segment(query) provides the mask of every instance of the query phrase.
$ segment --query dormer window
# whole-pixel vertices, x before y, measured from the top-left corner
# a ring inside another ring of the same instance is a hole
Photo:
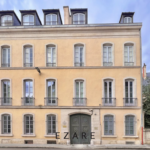
[[[34,15],[24,15],[23,18],[23,25],[34,25]]]
[[[81,13],[77,13],[73,15],[73,24],[85,24],[85,14]]]
[[[124,19],[124,23],[132,23],[132,18],[130,17],[125,17]]]
[[[8,15],[4,15],[6,16],[2,16],[1,19],[1,26],[12,26],[13,25],[12,20],[12,16]]]
[[[57,25],[57,15],[55,14],[50,14],[46,15],[46,25]]]

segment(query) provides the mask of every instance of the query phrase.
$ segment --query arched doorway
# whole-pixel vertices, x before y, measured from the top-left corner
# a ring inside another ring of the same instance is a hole
[[[90,144],[91,136],[91,116],[86,114],[73,114],[75,115],[71,115],[70,118],[70,140],[71,144]]]

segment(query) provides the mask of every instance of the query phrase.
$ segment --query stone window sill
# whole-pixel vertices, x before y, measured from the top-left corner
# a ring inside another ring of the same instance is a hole
[[[52,135],[54,134],[50,135],[45,135],[45,137],[55,137],[57,135]]]
[[[11,134],[0,134],[0,137],[13,137],[13,135]]]
[[[22,135],[22,137],[35,137],[37,135],[33,134],[24,134],[26,135]]]
[[[123,138],[139,138],[139,136],[123,136]]]
[[[118,136],[114,135],[110,136],[112,135],[104,135],[101,137],[106,138],[116,138]]]

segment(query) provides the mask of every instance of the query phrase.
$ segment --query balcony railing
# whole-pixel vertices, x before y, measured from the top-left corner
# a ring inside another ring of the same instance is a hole
[[[134,62],[124,62],[124,65],[127,66],[134,66]]]
[[[33,63],[24,63],[24,67],[32,67],[33,65]]]
[[[1,99],[0,97],[1,105],[2,106],[11,106],[12,104],[12,98],[8,97],[2,97]]]
[[[137,106],[137,98],[123,98],[123,102],[124,106],[128,107]]]
[[[73,98],[73,106],[86,106],[87,104],[87,98]]]
[[[113,66],[113,62],[103,62],[103,66]]]
[[[81,20],[77,21],[73,21],[73,24],[85,24],[85,21],[84,20]]]
[[[13,22],[11,21],[4,21],[6,22],[2,22],[1,25],[2,26],[13,26]]]
[[[58,106],[58,98],[56,97],[47,97],[43,98],[45,99],[45,106]]]
[[[75,61],[74,66],[84,66],[84,63],[82,62],[76,62]]]
[[[116,98],[102,98],[102,105],[105,106],[116,106]]]
[[[22,105],[25,106],[34,106],[35,104],[35,100],[34,102],[35,98],[33,97],[24,97],[20,98],[22,99]]]
[[[47,67],[52,67],[56,66],[56,63],[47,63],[47,65],[46,63]]]
[[[1,67],[10,67],[10,64],[8,63],[2,63]]]
[[[46,21],[46,25],[57,25],[59,23],[56,21]]]

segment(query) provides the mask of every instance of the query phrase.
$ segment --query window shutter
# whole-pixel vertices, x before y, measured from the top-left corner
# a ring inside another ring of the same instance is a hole
[[[32,48],[29,48],[30,58],[30,63],[33,63],[33,52]]]

